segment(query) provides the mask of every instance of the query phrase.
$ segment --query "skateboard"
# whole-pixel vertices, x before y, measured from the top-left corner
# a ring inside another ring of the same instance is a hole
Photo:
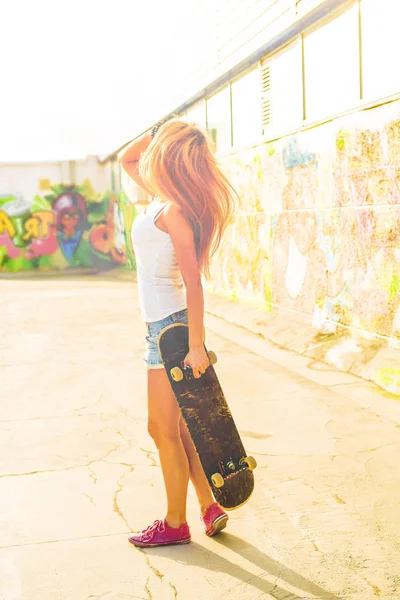
[[[225,510],[232,510],[238,508],[248,501],[254,489],[254,476],[252,471],[256,466],[255,458],[247,456],[229,408],[214,369],[212,365],[218,360],[213,352],[207,352],[211,364],[200,378],[194,378],[191,368],[182,366],[188,351],[188,326],[184,324],[174,324],[161,331],[158,340],[159,349],[168,378],[185,422],[187,426],[215,499]]]

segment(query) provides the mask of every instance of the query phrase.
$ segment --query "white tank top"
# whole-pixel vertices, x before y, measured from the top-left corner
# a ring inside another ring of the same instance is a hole
[[[161,320],[170,315],[186,308],[186,291],[170,235],[156,227],[155,221],[166,204],[158,200],[154,200],[148,207],[146,211],[137,216],[133,223],[131,234],[136,261],[139,299],[143,320],[150,323]]]

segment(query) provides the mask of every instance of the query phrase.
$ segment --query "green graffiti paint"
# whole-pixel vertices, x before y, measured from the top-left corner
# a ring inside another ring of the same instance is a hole
[[[273,143],[271,142],[266,144],[267,155],[270,157],[272,157],[275,153],[275,148]]]
[[[38,269],[92,268],[99,270],[108,269],[114,265],[125,265],[132,269],[136,268],[130,238],[130,230],[137,211],[122,194],[120,198],[109,192],[102,194],[96,192],[87,178],[81,185],[65,185],[58,183],[52,185],[49,193],[44,196],[38,194],[29,202],[19,196],[6,195],[0,196],[0,271],[14,272]]]
[[[393,299],[398,297],[400,293],[400,277],[396,275],[393,275],[390,285],[389,292],[389,299]]]
[[[379,370],[374,373],[374,380],[380,385],[388,392],[393,395],[400,397],[400,368],[391,367],[387,367]]]
[[[345,150],[349,135],[347,131],[340,129],[337,135],[336,142],[336,147],[339,152],[343,152]]]

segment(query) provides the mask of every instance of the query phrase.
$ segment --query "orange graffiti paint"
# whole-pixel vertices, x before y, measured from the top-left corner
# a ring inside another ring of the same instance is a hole
[[[24,224],[25,234],[21,237],[25,241],[29,240],[33,238],[35,239],[39,238],[40,234],[40,221],[35,217],[30,217]]]
[[[4,211],[0,211],[0,234],[2,234],[6,232],[8,233],[10,238],[13,239],[16,234],[16,230],[12,222],[8,216]]]

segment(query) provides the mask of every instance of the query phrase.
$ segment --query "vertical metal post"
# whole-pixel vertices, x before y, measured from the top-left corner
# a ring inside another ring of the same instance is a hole
[[[76,165],[74,160],[70,160],[72,161],[69,161],[69,178],[71,183],[74,184],[76,183],[76,168],[75,170]]]
[[[115,161],[112,160],[110,163],[111,177],[111,192],[116,192],[115,172],[114,169]]]
[[[230,107],[230,144],[231,148],[234,144],[233,129],[233,113],[232,94],[232,81],[230,81],[229,83],[229,87]]]
[[[301,60],[302,66],[301,64],[302,72],[302,105],[303,103],[302,110],[302,115],[303,121],[305,121],[307,117],[306,96],[306,84],[305,63],[304,40],[304,34],[301,34]]]
[[[359,50],[359,82],[360,100],[364,100],[363,77],[363,55],[362,32],[362,11],[361,7],[362,3],[362,0],[358,0],[358,28]]]

